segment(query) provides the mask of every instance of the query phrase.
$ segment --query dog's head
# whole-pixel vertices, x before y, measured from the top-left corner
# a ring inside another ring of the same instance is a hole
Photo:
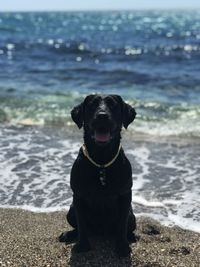
[[[85,98],[83,102],[77,106],[72,109],[71,113],[72,119],[77,125],[80,129],[84,125],[84,129],[97,144],[107,144],[121,132],[122,124],[126,129],[130,123],[135,119],[136,113],[133,107],[123,101],[121,97],[117,95],[90,95]]]

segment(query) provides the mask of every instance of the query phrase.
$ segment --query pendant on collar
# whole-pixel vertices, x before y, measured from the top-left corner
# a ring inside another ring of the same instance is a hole
[[[87,149],[85,143],[84,145],[83,143],[82,148],[83,153],[88,160],[95,166],[98,168],[99,168],[99,178],[102,185],[105,186],[106,184],[106,168],[110,166],[114,163],[118,156],[121,150],[121,144],[119,144],[118,150],[116,154],[112,160],[107,163],[103,165],[101,165],[97,163],[90,157]]]
[[[106,184],[106,173],[105,168],[100,168],[99,174],[100,176],[100,181],[103,186],[107,185]]]

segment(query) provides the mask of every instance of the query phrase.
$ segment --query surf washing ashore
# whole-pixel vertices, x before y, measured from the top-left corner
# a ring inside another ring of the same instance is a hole
[[[68,209],[72,199],[72,194],[69,183],[70,179],[70,171],[74,160],[82,143],[82,132],[75,127],[68,127],[59,128],[55,127],[17,126],[11,126],[1,125],[0,129],[1,137],[1,162],[0,173],[1,177],[0,181],[1,195],[0,194],[1,207],[21,208],[39,212],[52,211]],[[156,219],[167,225],[177,225],[184,228],[200,232],[199,224],[200,220],[199,208],[200,203],[199,172],[199,164],[200,148],[198,139],[174,138],[149,136],[123,131],[122,143],[128,157],[132,165],[133,173],[133,207],[136,215],[146,215]]]
[[[4,251],[11,247],[16,255],[22,255],[20,239],[29,245],[29,252],[35,251],[41,258],[32,263],[33,255],[21,261],[32,266],[62,266],[62,260],[52,263],[54,259],[41,263],[51,251],[56,259],[62,259],[64,253],[69,256],[69,249],[57,244],[55,239],[65,226],[65,220],[63,210],[67,210],[71,202],[72,194],[69,184],[70,169],[82,142],[82,134],[72,123],[69,111],[89,93],[108,93],[119,94],[137,110],[137,118],[128,130],[123,132],[122,143],[133,169],[133,208],[137,217],[148,216],[160,222],[162,226],[149,219],[140,219],[139,232],[141,239],[133,248],[133,260],[126,261],[123,266],[163,266],[199,266],[200,200],[200,77],[199,73],[200,45],[200,11],[124,11],[119,12],[19,13],[0,13],[0,170],[1,244],[2,266],[21,266],[15,257]],[[153,228],[159,229],[159,234],[148,234],[144,231],[155,232]],[[89,254],[90,265],[95,263],[93,256]],[[53,246],[49,250],[45,245],[51,241]],[[74,265],[75,256],[68,263]],[[102,261],[105,267],[110,263]],[[166,224],[175,228],[165,228]],[[147,261],[140,258],[141,253]],[[42,249],[36,252],[36,246]],[[46,231],[42,228],[45,223]]]

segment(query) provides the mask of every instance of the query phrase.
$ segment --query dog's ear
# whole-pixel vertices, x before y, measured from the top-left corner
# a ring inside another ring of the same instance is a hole
[[[122,120],[124,128],[127,129],[129,124],[134,121],[134,120],[136,116],[136,112],[134,108],[128,104],[123,101],[123,122]]]
[[[129,124],[133,121],[134,121],[134,120],[136,116],[136,112],[134,108],[130,105],[124,102],[124,101],[121,96],[117,95],[112,95],[115,99],[121,103],[122,111],[122,121],[124,128],[126,128],[127,129]]]
[[[134,121],[135,118],[137,113],[136,112],[134,108],[130,105],[124,102],[124,101],[121,97],[122,101],[122,122],[124,126],[125,129],[127,129],[130,123]]]
[[[84,114],[83,115],[84,111],[83,108],[84,102],[82,102],[82,103],[74,107],[71,112],[71,116],[72,120],[76,123],[79,128],[79,129],[83,126]]]
[[[76,123],[80,130],[81,127],[82,129],[82,127],[84,123],[84,117],[85,107],[94,95],[88,95],[83,101],[83,102],[73,108],[71,112],[71,116],[72,120]]]

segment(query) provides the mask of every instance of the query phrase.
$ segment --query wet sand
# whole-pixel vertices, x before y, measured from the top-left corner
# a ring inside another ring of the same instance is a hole
[[[42,213],[37,213],[16,209],[0,209],[0,266],[24,267],[27,266],[33,267],[48,266],[52,267],[77,266],[122,266],[165,267],[169,266],[188,267],[200,267],[200,234],[177,227],[170,228],[161,225],[157,222],[148,218],[138,218],[138,225],[137,234],[140,238],[138,242],[131,244],[132,252],[129,258],[119,259],[116,255],[114,249],[114,242],[113,240],[96,237],[91,240],[92,250],[87,253],[75,254],[73,251],[73,244],[67,245],[58,242],[57,238],[61,232],[71,228],[66,222],[65,217],[66,212]]]

